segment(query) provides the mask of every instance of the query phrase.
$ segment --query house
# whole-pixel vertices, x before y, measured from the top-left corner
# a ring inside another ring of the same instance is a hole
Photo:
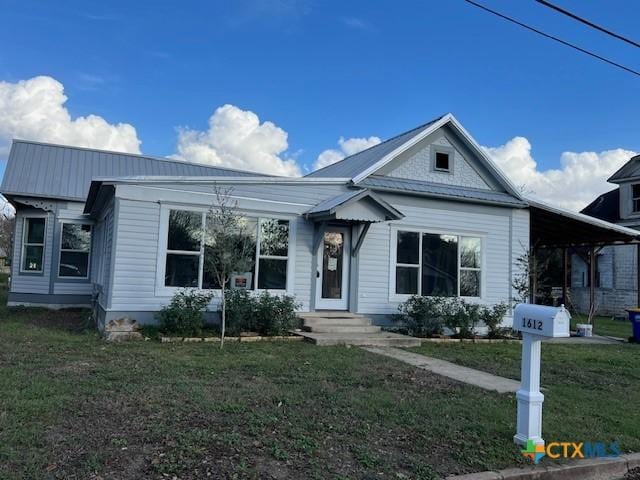
[[[638,294],[638,247],[634,245],[608,245],[595,252],[595,302],[598,313],[619,315],[624,314],[626,309],[640,305]],[[640,231],[640,155],[632,158],[608,179],[609,183],[618,184],[616,188],[599,196],[581,211],[586,215]],[[590,279],[589,268],[589,255],[583,252],[572,255],[571,274],[571,285],[572,299],[577,309],[584,312],[588,311]]]
[[[379,325],[389,321],[399,304],[414,294],[463,297],[486,305],[513,301],[512,279],[519,273],[517,258],[528,250],[530,242],[541,244],[562,241],[577,242],[584,236],[632,241],[638,233],[598,220],[526,201],[450,113],[301,178],[275,177],[150,157],[19,141],[13,143],[1,190],[17,210],[10,305],[94,306],[99,325],[126,316],[144,323],[154,322],[154,316],[180,287],[218,289],[206,266],[207,244],[192,234],[208,222],[207,214],[220,189],[228,190],[242,214],[256,247],[251,270],[234,275],[231,287],[294,294],[303,311],[334,310],[363,313]]]

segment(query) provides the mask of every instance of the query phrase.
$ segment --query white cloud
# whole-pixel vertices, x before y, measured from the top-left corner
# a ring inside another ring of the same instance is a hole
[[[90,115],[73,119],[64,104],[67,100],[63,85],[52,77],[40,76],[14,83],[0,81],[0,156],[8,153],[9,143],[12,138],[66,144],[133,153],[140,153],[140,141],[133,126],[125,123],[111,124],[98,115]]]
[[[340,137],[338,141],[340,149],[328,149],[320,153],[313,165],[313,170],[319,169],[337,162],[348,156],[355,154],[361,151],[376,145],[382,141],[378,136],[371,136],[367,138],[360,138],[356,137],[347,139]]]
[[[205,131],[201,131],[183,128],[179,130],[177,150],[175,157],[183,160],[277,175],[298,176],[302,173],[294,159],[282,156],[288,147],[288,133],[269,121],[260,122],[259,117],[254,113],[228,104],[216,109],[209,119],[209,128]]]
[[[579,211],[591,202],[595,197],[612,189],[613,185],[606,182],[606,179],[637,153],[619,148],[600,152],[563,152],[560,157],[560,168],[556,169],[540,170],[531,153],[531,143],[525,137],[515,137],[499,147],[484,147],[498,165],[516,185],[546,201],[572,210]]]

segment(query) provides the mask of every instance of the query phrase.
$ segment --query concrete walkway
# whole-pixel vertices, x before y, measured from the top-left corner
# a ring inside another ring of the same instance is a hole
[[[391,347],[362,347],[364,350],[398,360],[404,363],[465,383],[470,384],[488,390],[496,391],[500,393],[515,393],[520,387],[520,382],[473,369],[471,368],[460,366],[450,362],[403,350]]]

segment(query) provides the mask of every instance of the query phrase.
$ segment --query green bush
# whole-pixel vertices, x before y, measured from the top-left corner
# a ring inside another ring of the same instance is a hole
[[[442,304],[444,300],[442,297],[430,297],[414,295],[405,302],[398,306],[400,320],[406,325],[407,333],[412,336],[421,337],[430,337],[442,334],[444,325],[442,317]]]
[[[429,337],[442,334],[445,326],[450,330],[454,332],[454,336],[458,338],[473,338],[476,327],[481,323],[485,323],[489,330],[489,337],[498,338],[505,335],[505,329],[499,327],[502,320],[508,309],[507,305],[503,303],[492,306],[487,306],[475,304],[456,297],[426,297],[414,295],[405,302],[399,305],[398,309],[400,313],[398,317],[406,326],[406,330],[409,335],[420,337]]]
[[[231,336],[239,336],[242,331],[252,331],[256,330],[255,312],[257,303],[256,300],[249,291],[241,289],[227,290],[225,294],[226,304],[226,331]]]
[[[202,292],[195,289],[183,289],[174,294],[169,305],[165,306],[157,315],[160,325],[161,330],[166,333],[172,333],[184,335],[200,335],[204,322],[204,313],[213,296],[213,292]]]
[[[499,303],[491,307],[489,306],[483,306],[480,311],[480,319],[488,328],[488,336],[491,338],[504,338],[511,329],[507,327],[501,327],[500,325],[509,308],[507,304],[503,303]]]
[[[294,297],[286,295],[278,296],[263,292],[255,299],[255,326],[257,331],[262,335],[267,336],[286,335],[289,330],[297,327],[297,319],[296,310],[299,306]]]
[[[442,314],[445,325],[451,330],[455,332],[454,336],[458,338],[473,338],[475,328],[480,320],[480,305],[468,302],[459,298],[447,298],[443,303],[443,312]]]

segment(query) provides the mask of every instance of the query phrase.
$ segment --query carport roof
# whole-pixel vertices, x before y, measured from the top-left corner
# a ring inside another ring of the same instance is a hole
[[[532,247],[562,247],[599,246],[621,244],[640,243],[640,231],[620,226],[586,215],[555,207],[535,199],[527,198],[530,208],[530,239]]]

